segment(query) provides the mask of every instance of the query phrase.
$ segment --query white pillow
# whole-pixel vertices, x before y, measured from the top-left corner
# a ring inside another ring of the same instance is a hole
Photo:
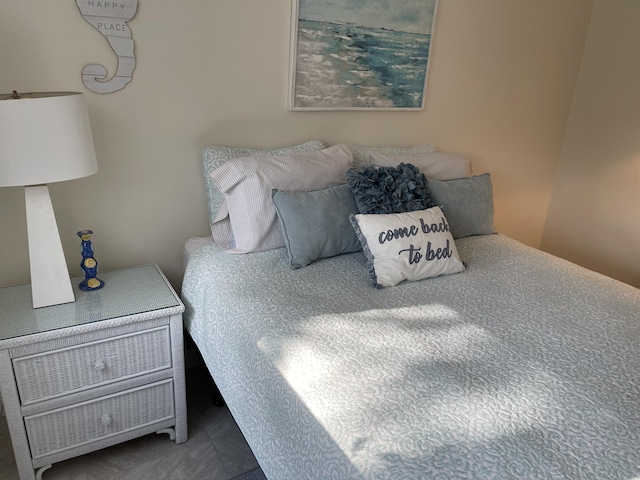
[[[465,267],[460,258],[446,218],[439,206],[428,209],[396,214],[358,214],[350,216],[350,220],[362,244],[364,253],[367,257],[370,277],[374,287],[387,287],[396,285],[405,280],[414,281],[436,276],[461,272]]]
[[[290,146],[273,149],[260,149],[240,147],[231,147],[211,145],[204,148],[202,157],[204,172],[205,187],[208,201],[209,211],[209,223],[212,223],[220,207],[224,201],[224,195],[216,188],[212,181],[210,176],[211,172],[228,161],[236,158],[263,155],[289,155],[309,151],[318,151],[327,147],[323,142],[316,140],[312,140],[299,145]]]
[[[210,176],[216,187],[223,192],[225,199],[211,225],[214,241],[220,246],[234,253],[247,253],[267,250],[286,246],[277,219],[277,214],[272,198],[272,190],[305,191],[317,190],[345,183],[347,170],[352,166],[352,155],[350,149],[344,145],[337,145],[320,151],[299,153],[290,155],[264,155],[256,157],[247,157],[230,160],[211,172]]]
[[[366,146],[362,145],[348,144],[353,154],[353,164],[355,168],[370,166],[371,162],[370,154],[375,153],[388,156],[397,155],[419,155],[433,153],[437,151],[436,147],[432,145],[422,145],[410,147],[386,146]]]
[[[394,167],[401,163],[410,163],[417,167],[427,178],[431,178],[439,180],[445,180],[463,178],[471,176],[471,164],[469,159],[463,155],[443,152],[436,152],[424,154],[392,155],[386,155],[374,152],[370,152],[370,158],[372,164],[380,166]]]

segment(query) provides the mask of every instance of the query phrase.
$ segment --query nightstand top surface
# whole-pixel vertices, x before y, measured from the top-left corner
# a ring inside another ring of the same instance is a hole
[[[105,286],[99,290],[86,292],[79,289],[78,285],[85,277],[75,277],[71,278],[76,301],[71,303],[34,309],[32,305],[31,286],[27,284],[0,288],[0,341],[65,328],[84,325],[105,320],[127,317],[144,316],[148,319],[184,311],[184,306],[156,265],[145,265],[137,267],[108,272],[99,272],[97,277],[105,281]]]

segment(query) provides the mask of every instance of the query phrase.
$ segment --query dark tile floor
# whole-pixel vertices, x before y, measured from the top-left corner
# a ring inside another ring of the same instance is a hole
[[[211,403],[212,385],[205,369],[198,362],[186,369],[189,440],[179,445],[170,441],[167,435],[152,434],[115,446],[55,464],[43,474],[43,480],[192,480],[227,480],[257,467],[257,462],[226,407],[216,407]],[[18,480],[18,476],[5,417],[0,416],[0,480]]]

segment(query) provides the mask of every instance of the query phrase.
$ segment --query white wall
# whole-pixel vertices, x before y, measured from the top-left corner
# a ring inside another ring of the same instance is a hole
[[[191,0],[186,3],[166,0],[140,0],[138,14],[130,23],[136,45],[137,65],[132,82],[122,91],[101,96],[85,89],[79,77],[84,64],[102,63],[113,73],[116,59],[102,36],[83,20],[73,0],[6,0],[0,18],[0,91],[76,90],[86,93],[100,170],[96,176],[50,186],[70,271],[80,273],[77,230],[89,227],[95,231],[94,243],[101,270],[152,262],[159,263],[176,286],[180,282],[182,245],[189,236],[208,234],[208,223],[200,160],[202,147],[208,143],[268,147],[318,138],[332,145],[337,142],[407,145],[431,143],[444,150],[469,154],[477,172],[493,172],[497,229],[533,246],[539,245],[590,18],[593,0],[482,1],[440,0],[425,111],[415,112],[287,112],[287,91],[291,2],[287,0]],[[0,285],[28,280],[28,260],[22,189],[4,188],[0,190]]]
[[[640,2],[633,0],[596,0],[581,70],[565,139],[542,244],[544,249],[631,284],[640,288]]]

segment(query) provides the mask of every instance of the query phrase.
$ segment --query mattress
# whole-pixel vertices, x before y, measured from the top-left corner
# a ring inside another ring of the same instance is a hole
[[[381,289],[371,289],[364,255],[360,252],[323,260],[295,271],[289,268],[285,248],[247,255],[228,255],[209,241],[191,250],[184,278],[182,296],[186,306],[185,325],[265,474],[272,480],[303,479],[572,479],[583,478],[630,479],[640,477],[640,356],[636,353],[640,338],[640,294],[639,290],[519,243],[501,234],[456,239],[457,248],[467,268],[464,272]]]
[[[212,245],[214,244],[212,236],[206,237],[192,237],[188,239],[185,243],[183,250],[183,269],[186,270],[192,251],[193,252],[197,250],[201,247],[207,245]]]

